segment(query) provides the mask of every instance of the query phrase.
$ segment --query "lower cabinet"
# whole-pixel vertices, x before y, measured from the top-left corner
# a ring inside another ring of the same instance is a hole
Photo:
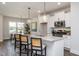
[[[64,45],[65,49],[70,49],[70,40],[71,40],[69,36],[68,38],[64,39]]]

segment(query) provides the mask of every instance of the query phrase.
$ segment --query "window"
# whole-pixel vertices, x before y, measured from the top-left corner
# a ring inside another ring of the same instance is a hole
[[[24,33],[24,23],[22,22],[9,22],[9,34],[11,34],[14,33],[12,34],[17,33]]]
[[[17,25],[17,32],[20,33],[24,33],[24,23],[18,22]]]
[[[16,33],[16,22],[9,22],[9,33],[11,34],[12,33]]]

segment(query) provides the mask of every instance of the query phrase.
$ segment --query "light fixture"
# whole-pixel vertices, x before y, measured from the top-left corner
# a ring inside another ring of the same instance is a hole
[[[43,17],[44,21],[48,20],[47,19],[47,16],[45,14]]]
[[[60,1],[59,3],[58,1],[57,5],[61,5]]]
[[[30,15],[30,9],[32,8],[28,7],[28,18],[27,22],[30,23],[31,23],[31,21],[30,18],[31,20]]]
[[[2,2],[2,4],[6,4],[6,2]]]
[[[46,3],[44,1],[44,12],[43,19],[45,23],[47,21],[46,10]]]

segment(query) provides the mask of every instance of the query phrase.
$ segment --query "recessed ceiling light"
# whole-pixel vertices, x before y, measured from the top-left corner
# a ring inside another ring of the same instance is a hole
[[[61,5],[60,1],[59,3],[58,1],[57,5]]]
[[[2,4],[5,4],[7,2],[2,2]]]

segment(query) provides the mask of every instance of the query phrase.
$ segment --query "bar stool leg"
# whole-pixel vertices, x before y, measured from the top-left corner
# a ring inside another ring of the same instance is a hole
[[[45,48],[45,57],[46,55],[46,46]]]
[[[32,49],[31,51],[31,57],[32,55]]]
[[[43,53],[42,54],[42,49],[41,52],[41,57]]]
[[[33,52],[31,48],[31,57]]]
[[[37,55],[37,49],[36,51],[36,57]]]
[[[25,52],[26,50],[26,44],[25,46]]]
[[[29,45],[27,45],[27,56],[29,56]]]
[[[20,45],[20,57],[21,55],[21,43]]]
[[[16,40],[15,43],[14,47],[16,50]]]

